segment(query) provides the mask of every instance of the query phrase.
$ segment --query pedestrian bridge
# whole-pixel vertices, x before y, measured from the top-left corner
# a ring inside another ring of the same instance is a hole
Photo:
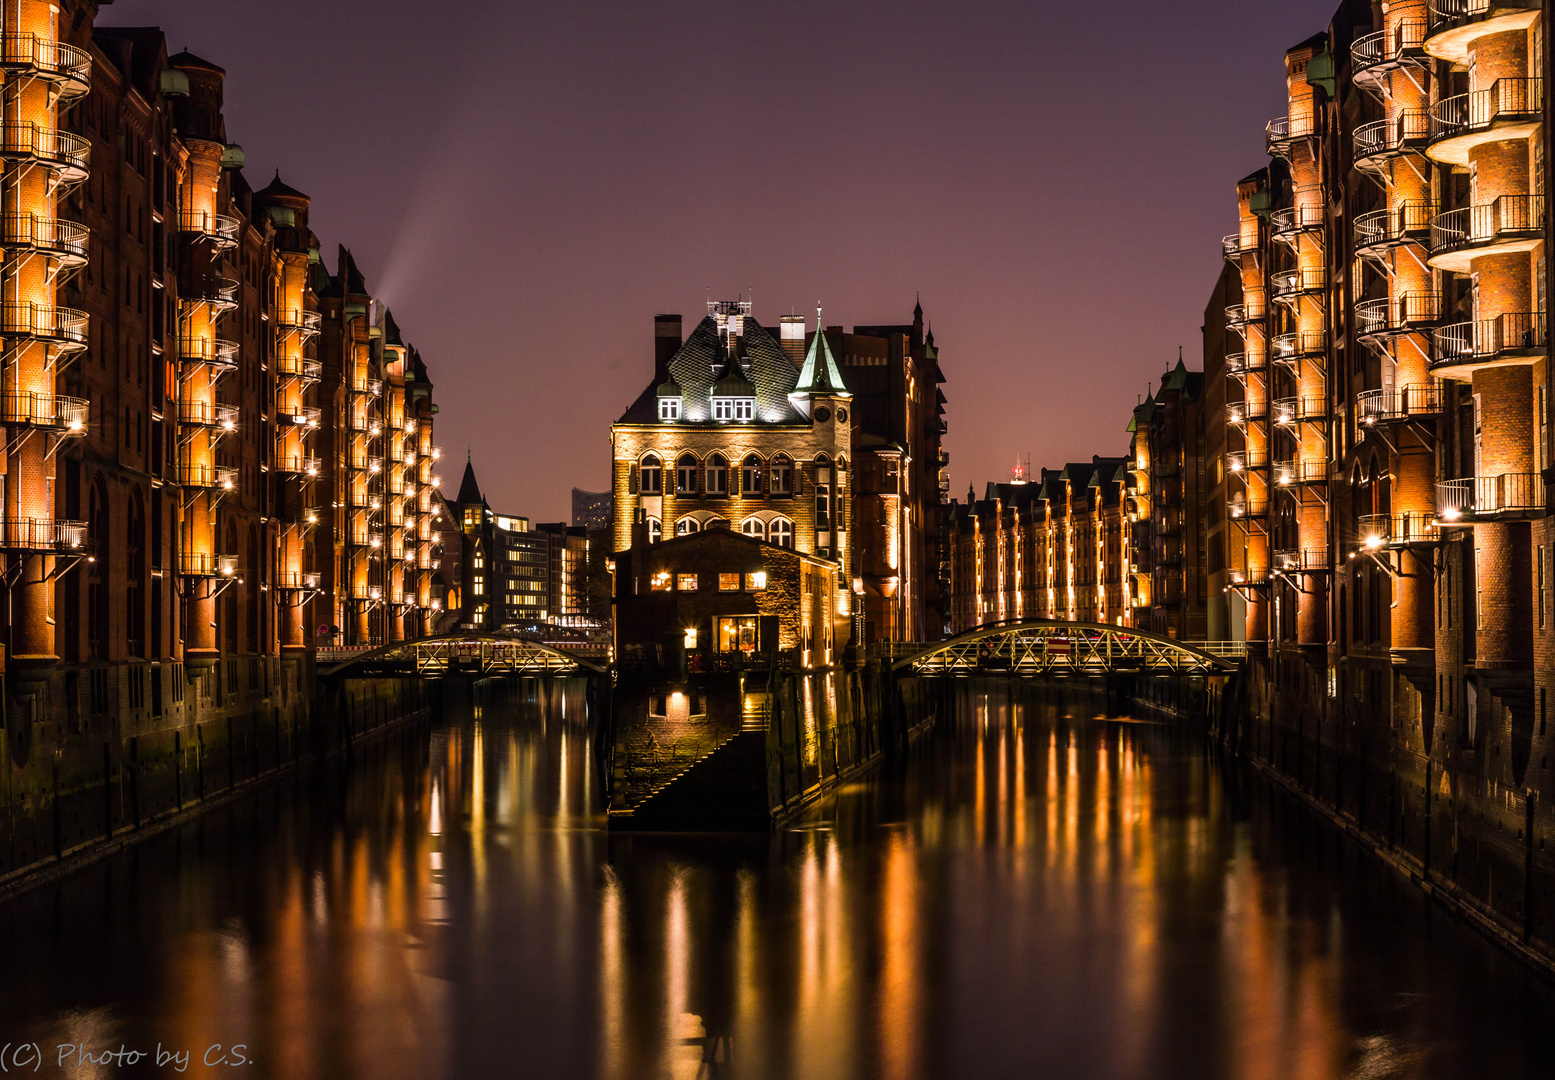
[[[892,665],[894,671],[925,675],[958,676],[1003,675],[1038,676],[1081,676],[1126,673],[1209,675],[1231,673],[1245,650],[1245,642],[1185,642],[1144,631],[1102,624],[1048,620],[1011,620],[983,626],[901,657]]]
[[[428,677],[451,675],[503,676],[508,675],[535,676],[604,675],[607,670],[602,657],[591,657],[513,634],[465,632],[424,638],[382,646],[317,647],[316,658],[319,676],[417,675]]]

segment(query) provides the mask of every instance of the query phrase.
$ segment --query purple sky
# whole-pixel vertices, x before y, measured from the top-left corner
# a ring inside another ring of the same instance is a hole
[[[228,136],[246,148],[250,182],[261,187],[275,170],[314,199],[312,222],[328,253],[344,242],[433,370],[446,486],[455,486],[467,442],[493,508],[549,521],[569,516],[569,488],[608,485],[608,427],[652,376],[652,315],[665,310],[700,318],[706,298],[752,292],[759,321],[825,304],[827,323],[905,322],[920,291],[946,367],[952,491],[1007,476],[1017,453],[1044,465],[1124,450],[1129,408],[1183,347],[1196,367],[1203,308],[1219,268],[1218,238],[1234,226],[1234,181],[1263,164],[1262,124],[1283,110],[1283,50],[1325,26],[1336,0],[1127,0],[1112,4],[1034,0],[678,0],[517,3],[503,0],[117,0],[101,23],[162,25],[174,51],[184,47],[226,68]]]

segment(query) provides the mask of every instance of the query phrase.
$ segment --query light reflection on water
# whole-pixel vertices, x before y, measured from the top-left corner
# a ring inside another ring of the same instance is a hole
[[[981,688],[908,764],[845,785],[833,800],[770,838],[613,836],[602,831],[599,765],[579,693],[490,703],[361,747],[353,760],[280,785],[10,905],[0,920],[0,1041],[193,1048],[244,1043],[250,1078],[537,1077],[1169,1077],[1284,1078],[1544,1076],[1555,1074],[1548,1038],[1553,998],[1527,973],[1281,799],[1216,764],[1197,743],[1164,726],[1102,718],[1087,697],[1018,696]]]

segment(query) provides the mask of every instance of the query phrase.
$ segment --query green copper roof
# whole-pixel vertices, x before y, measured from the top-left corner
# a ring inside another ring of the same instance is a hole
[[[818,318],[817,330],[813,337],[796,385],[791,394],[829,393],[841,396],[851,396],[844,383]]]

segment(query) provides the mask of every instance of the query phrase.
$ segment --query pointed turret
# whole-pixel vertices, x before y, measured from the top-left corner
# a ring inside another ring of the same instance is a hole
[[[477,504],[483,502],[483,496],[480,490],[473,468],[472,462],[467,456],[467,462],[457,497],[456,502],[462,505]]]
[[[816,394],[828,394],[840,397],[852,397],[846,387],[825,335],[818,308],[817,330],[813,337],[794,390],[789,395],[791,399]]]

